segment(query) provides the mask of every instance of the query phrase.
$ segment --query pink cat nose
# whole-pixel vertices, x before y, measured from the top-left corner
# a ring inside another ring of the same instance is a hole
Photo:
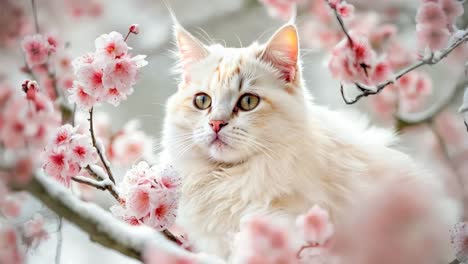
[[[218,133],[222,128],[223,127],[227,125],[228,123],[223,120],[211,120],[209,123],[215,133]]]

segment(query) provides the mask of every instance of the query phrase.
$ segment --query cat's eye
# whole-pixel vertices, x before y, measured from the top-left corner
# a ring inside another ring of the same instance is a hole
[[[204,110],[210,107],[211,105],[211,97],[208,95],[204,93],[197,93],[194,98],[193,103],[195,107],[201,110]]]
[[[251,94],[244,94],[239,100],[237,105],[239,108],[240,109],[244,111],[248,111],[252,110],[257,107],[260,101],[260,99],[257,95]]]

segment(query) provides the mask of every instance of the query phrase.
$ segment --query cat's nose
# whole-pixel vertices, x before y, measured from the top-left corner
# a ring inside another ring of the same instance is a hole
[[[218,133],[222,128],[228,124],[229,123],[223,120],[211,120],[209,123],[215,133]]]

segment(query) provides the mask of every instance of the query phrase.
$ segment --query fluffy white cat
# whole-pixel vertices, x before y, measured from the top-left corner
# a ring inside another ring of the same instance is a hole
[[[435,202],[444,204],[441,216],[447,216],[447,223],[457,221],[457,207],[444,196],[440,185],[417,167],[410,157],[394,149],[395,137],[392,132],[370,126],[365,118],[358,118],[326,109],[313,103],[302,79],[298,35],[295,25],[288,24],[279,29],[265,45],[256,43],[244,48],[227,48],[220,45],[206,46],[176,23],[175,35],[180,57],[181,81],[177,91],[168,101],[163,132],[161,162],[174,164],[183,177],[182,195],[177,222],[186,230],[196,249],[229,259],[232,248],[233,235],[238,231],[242,219],[257,215],[273,217],[292,223],[297,216],[317,204],[329,210],[335,223],[342,221],[340,215],[357,194],[376,187],[386,175],[403,175],[411,180],[430,182],[434,189]]]

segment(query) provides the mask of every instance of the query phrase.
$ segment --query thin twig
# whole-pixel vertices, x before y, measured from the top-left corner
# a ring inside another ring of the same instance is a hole
[[[32,9],[34,21],[35,26],[35,30],[38,35],[39,33],[39,27],[38,20],[37,9],[36,5],[35,0],[31,0]]]
[[[91,135],[93,145],[97,151],[99,157],[108,175],[110,180],[115,184],[115,181],[111,170],[108,164],[106,159],[104,158],[104,154],[102,153],[100,148],[97,145],[95,136],[94,132],[93,121],[93,109],[92,107],[89,111],[89,119],[88,119],[90,126],[89,130]]]
[[[60,264],[61,254],[62,248],[63,238],[62,234],[63,220],[61,216],[58,216],[59,222],[57,234],[57,242],[56,249],[55,264]]]
[[[97,183],[91,180],[87,180],[86,178],[78,177],[72,177],[72,180],[79,183],[91,186],[97,189],[105,191],[107,190],[120,204],[121,200],[121,199],[113,184],[112,183],[106,184],[102,184],[102,182]],[[94,172],[90,166],[87,166],[85,169],[87,170],[89,174],[97,180],[100,181],[104,180],[95,172]]]
[[[344,93],[342,83],[340,88],[342,97],[345,103],[350,105],[358,102],[361,98],[380,93],[383,89],[389,85],[395,83],[399,79],[410,72],[424,65],[434,65],[436,64],[445,58],[456,48],[460,45],[468,40],[468,30],[463,35],[451,44],[450,46],[443,50],[436,56],[432,53],[418,62],[402,70],[390,79],[372,87],[366,86],[362,84],[356,82],[355,85],[361,93],[351,100],[347,99]],[[342,30],[346,36],[352,47],[353,41],[344,23],[342,18],[338,12],[337,12],[336,8],[332,6],[328,0],[325,0],[328,4],[333,10],[336,18],[339,23]]]

